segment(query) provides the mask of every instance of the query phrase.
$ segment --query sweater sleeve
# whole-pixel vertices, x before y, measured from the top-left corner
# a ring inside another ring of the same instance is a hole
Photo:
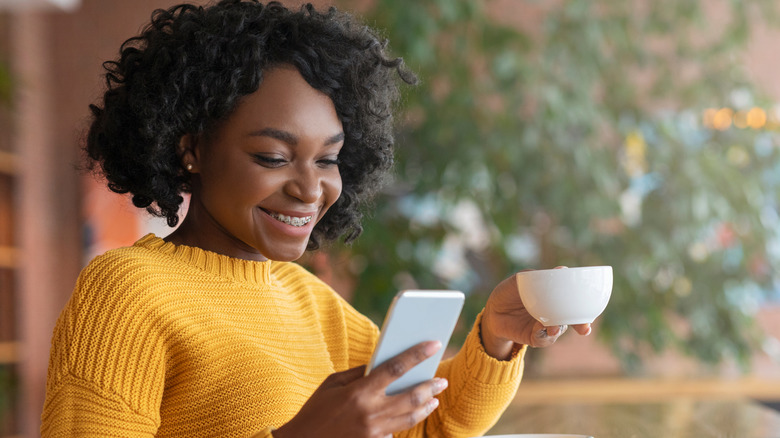
[[[352,368],[358,366],[369,363],[371,357],[378,341],[379,337],[379,329],[372,321],[355,310],[355,309],[348,305],[344,309],[345,317],[347,321],[346,327],[349,352],[348,368]]]
[[[127,282],[117,266],[104,264],[101,268],[88,267],[81,275],[71,298],[61,313],[53,334],[41,431],[42,437],[89,436],[153,437],[160,425],[159,408],[164,384],[165,358],[162,340],[149,323],[154,320],[147,303],[136,293],[137,289]]]
[[[450,387],[438,396],[441,405],[424,421],[408,431],[395,435],[399,438],[416,438],[433,437],[460,438],[481,436],[494,425],[514,397],[522,377],[524,355],[527,347],[523,346],[515,351],[509,361],[500,361],[488,355],[482,346],[479,330],[482,314],[479,314],[459,353],[440,364],[437,375],[448,379]]]
[[[112,436],[135,437],[152,437],[157,429],[155,420],[137,412],[123,400],[120,395],[102,389],[90,382],[72,375],[66,374],[60,378],[56,384],[49,386],[42,421],[41,437],[99,437]]]

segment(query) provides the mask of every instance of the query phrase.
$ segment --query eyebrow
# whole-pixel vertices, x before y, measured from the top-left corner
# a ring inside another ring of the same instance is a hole
[[[250,133],[251,136],[263,136],[273,138],[292,145],[298,145],[298,137],[287,131],[280,130],[273,128],[264,128]],[[328,138],[323,145],[327,146],[332,145],[340,142],[344,140],[345,136],[343,132],[341,132]]]

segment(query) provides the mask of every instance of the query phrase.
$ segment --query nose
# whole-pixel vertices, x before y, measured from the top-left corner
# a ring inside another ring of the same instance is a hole
[[[322,181],[317,169],[312,166],[305,165],[296,166],[296,171],[290,180],[287,185],[287,193],[291,196],[305,203],[313,204],[319,201],[323,193]]]

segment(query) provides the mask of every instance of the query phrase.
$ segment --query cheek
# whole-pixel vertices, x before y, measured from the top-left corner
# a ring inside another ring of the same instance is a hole
[[[323,187],[326,197],[327,207],[332,206],[338,199],[342,191],[342,181],[340,173],[336,170],[333,174],[324,179],[323,183]]]

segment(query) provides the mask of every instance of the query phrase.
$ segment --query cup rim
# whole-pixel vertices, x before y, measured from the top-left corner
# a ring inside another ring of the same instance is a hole
[[[607,268],[611,269],[614,268],[610,265],[595,265],[591,266],[564,267],[560,268],[536,269],[519,271],[514,275],[523,275],[535,273],[560,272],[566,272],[588,270],[601,270]]]

